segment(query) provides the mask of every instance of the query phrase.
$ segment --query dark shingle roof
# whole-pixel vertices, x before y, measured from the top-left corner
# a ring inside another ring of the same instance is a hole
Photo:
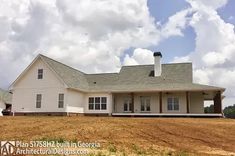
[[[86,78],[83,72],[82,72],[71,67],[54,60],[43,55],[40,55],[41,58],[53,69],[64,82],[67,86],[71,88],[75,88],[83,90],[86,90],[88,87],[88,83]]]
[[[121,92],[144,91],[183,91],[187,90],[189,91],[196,90],[194,91],[213,90],[224,90],[224,88],[198,84],[192,83],[192,63],[182,63],[162,64],[162,75],[159,77],[153,77],[154,66],[152,65],[123,66],[119,73],[113,73],[91,74],[86,74],[80,71],[59,62],[45,56],[41,55],[39,56],[53,69],[69,88],[75,89],[87,92],[101,92],[105,91],[112,92]]]
[[[154,77],[154,65],[147,65],[127,66],[123,66],[120,71],[119,76],[119,80],[120,84],[139,84],[137,83],[146,84],[166,83],[192,83],[192,64],[190,63],[179,63],[175,64],[162,64],[162,75],[159,77]]]

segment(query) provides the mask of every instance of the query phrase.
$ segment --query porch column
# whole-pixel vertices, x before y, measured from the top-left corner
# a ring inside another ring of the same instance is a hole
[[[187,109],[187,113],[189,113],[189,92],[187,90],[186,95],[186,103]]]
[[[222,103],[221,92],[219,92],[221,91],[217,92],[213,100],[214,102],[214,113],[222,113]]]
[[[134,93],[132,91],[131,95],[132,103],[132,113],[134,113]]]
[[[162,113],[162,92],[159,92],[159,112]]]

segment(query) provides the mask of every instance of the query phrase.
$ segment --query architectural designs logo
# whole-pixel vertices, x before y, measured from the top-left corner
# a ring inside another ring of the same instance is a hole
[[[0,141],[0,156],[12,156],[16,153],[15,152],[16,146],[15,148],[16,142],[14,141]]]

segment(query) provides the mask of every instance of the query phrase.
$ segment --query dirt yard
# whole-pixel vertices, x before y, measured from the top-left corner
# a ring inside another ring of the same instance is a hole
[[[235,155],[235,120],[229,119],[212,119],[190,118],[127,118],[105,117],[0,117],[0,140],[59,140],[72,141],[76,140],[87,142],[95,141],[101,143],[101,151],[106,155]],[[102,155],[102,153],[98,153],[98,155]]]

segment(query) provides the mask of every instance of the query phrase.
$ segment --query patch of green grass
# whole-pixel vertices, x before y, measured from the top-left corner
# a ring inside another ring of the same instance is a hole
[[[74,143],[78,143],[78,140],[79,139],[75,138],[71,141]]]
[[[62,138],[52,138],[48,137],[44,137],[40,139],[39,140],[39,141],[43,141],[52,142],[65,143],[63,142],[67,141]]]
[[[99,152],[95,155],[98,156],[107,156],[101,152]]]
[[[120,152],[120,156],[127,156],[129,155],[125,153],[127,152],[123,149],[121,149]]]
[[[142,149],[138,146],[134,144],[132,146],[133,151],[138,155],[146,155],[146,151]]]
[[[189,156],[189,154],[185,151],[165,151],[163,152],[159,155],[166,156]]]
[[[168,151],[161,154],[164,156],[172,156],[173,154],[173,152],[172,151]]]
[[[179,151],[179,153],[178,151],[176,155],[179,156],[189,156],[189,154],[185,151]]]
[[[117,150],[116,146],[112,143],[110,143],[108,147],[108,151],[114,153],[118,152],[117,151]]]

